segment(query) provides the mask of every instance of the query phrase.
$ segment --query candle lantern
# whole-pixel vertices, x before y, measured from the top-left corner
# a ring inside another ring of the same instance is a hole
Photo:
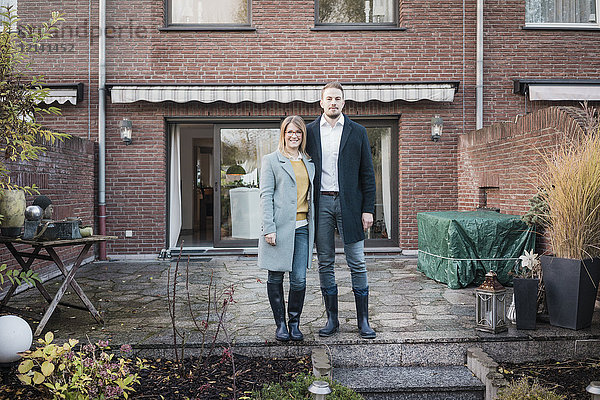
[[[476,294],[476,329],[482,331],[494,333],[502,332],[507,330],[506,315],[506,290],[497,279],[497,275],[493,270],[486,274],[484,283],[475,290]]]

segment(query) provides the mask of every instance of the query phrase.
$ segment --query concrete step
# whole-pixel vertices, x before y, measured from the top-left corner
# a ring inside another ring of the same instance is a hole
[[[344,385],[351,388],[363,396],[367,400],[446,400],[450,399],[463,400],[483,400],[485,396],[485,386],[464,366],[438,366],[436,367],[372,367],[334,368],[334,379]]]

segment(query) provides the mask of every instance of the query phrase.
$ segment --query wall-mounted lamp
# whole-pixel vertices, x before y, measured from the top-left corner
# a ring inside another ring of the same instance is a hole
[[[128,145],[132,143],[132,122],[126,118],[125,118],[121,121],[120,126],[120,133],[121,139],[126,143],[124,144]]]
[[[443,127],[443,119],[439,116],[441,115],[436,114],[431,120],[431,140],[437,142],[441,138]]]

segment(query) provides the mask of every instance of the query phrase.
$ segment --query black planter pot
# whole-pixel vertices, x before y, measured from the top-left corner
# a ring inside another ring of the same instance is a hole
[[[531,330],[536,328],[537,306],[537,296],[539,281],[539,279],[527,278],[513,278],[514,291],[514,295],[516,315],[516,325],[517,329]]]
[[[591,325],[600,277],[600,258],[580,260],[545,256],[540,257],[543,273],[543,279],[545,287],[550,325],[577,330],[586,328]]]

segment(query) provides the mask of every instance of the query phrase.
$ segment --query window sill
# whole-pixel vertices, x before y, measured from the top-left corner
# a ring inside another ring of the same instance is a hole
[[[163,27],[159,28],[159,31],[230,31],[251,32],[256,31],[256,27],[246,26],[218,26],[196,25],[183,26],[181,25],[170,25],[172,26]]]
[[[310,29],[312,31],[405,31],[408,29],[403,27],[391,26],[379,26],[357,25],[318,25]]]
[[[565,25],[561,26],[557,25],[548,25],[546,26],[542,25],[528,26],[526,25],[521,27],[522,30],[537,30],[560,31],[600,31],[600,26],[571,26]]]

